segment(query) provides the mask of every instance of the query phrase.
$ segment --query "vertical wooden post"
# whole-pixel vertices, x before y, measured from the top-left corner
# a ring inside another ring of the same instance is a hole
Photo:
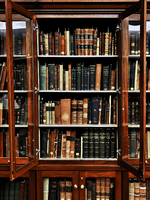
[[[147,7],[147,1],[145,0],[141,0],[141,7],[140,32],[140,169],[143,170],[143,180],[145,183],[145,160],[146,146],[145,141],[146,143],[146,25]]]
[[[129,173],[127,172],[122,172],[122,198],[123,196],[122,200],[129,200]]]

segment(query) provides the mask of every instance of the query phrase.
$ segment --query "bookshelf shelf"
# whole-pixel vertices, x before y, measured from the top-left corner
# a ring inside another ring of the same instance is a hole
[[[107,58],[105,59],[110,58],[118,58],[118,55],[102,55],[94,56],[96,55],[88,56],[90,55],[84,56],[75,55],[73,56],[69,56],[65,55],[63,56],[59,55],[61,56],[53,55],[38,55],[38,58],[63,58],[61,59],[66,58],[85,58],[83,59],[88,58],[86,59],[90,58],[88,59],[94,58],[92,59],[99,58]]]
[[[104,161],[115,161],[118,159],[116,158],[38,158],[41,160],[48,160],[53,161],[51,160],[65,161],[69,160],[80,161],[89,161],[87,160],[91,161],[93,160],[94,161],[101,161],[99,160]]]
[[[39,93],[90,93],[88,94],[92,93],[96,93],[94,94],[101,93],[109,93],[107,94],[112,93],[116,93],[119,91],[115,90],[116,91],[110,90],[105,91],[103,90],[98,91],[94,90],[89,90],[91,91],[87,90],[39,90]]]
[[[64,127],[68,128],[66,127],[74,128],[72,127],[78,128],[82,128],[80,127],[87,128],[85,127],[90,128],[116,128],[119,126],[116,124],[99,124],[101,125],[97,124],[87,124],[83,125],[85,124],[80,125],[76,124],[75,125],[73,124],[68,124],[64,125],[66,124],[62,124],[58,125],[60,124],[50,125],[46,124],[46,125],[41,124],[40,123],[39,128],[54,127],[60,128]]]

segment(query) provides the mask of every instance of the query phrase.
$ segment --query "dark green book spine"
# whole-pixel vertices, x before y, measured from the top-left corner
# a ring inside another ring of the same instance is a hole
[[[70,55],[74,55],[74,46],[73,41],[74,43],[73,39],[73,35],[70,35]]]
[[[89,130],[89,158],[93,158],[94,156],[94,137],[93,130],[91,127]]]
[[[87,80],[88,82],[87,77],[87,68],[85,66],[84,71],[84,82],[83,89],[86,90],[87,90],[88,86],[87,85]]]
[[[134,84],[135,70],[135,61],[133,61],[132,63],[131,61],[130,72],[130,90],[134,90]]]
[[[77,90],[81,90],[81,63],[77,64],[76,63],[76,68],[77,74],[76,72],[77,78],[76,77],[77,82]]]
[[[4,179],[4,184],[3,182],[4,186],[4,196],[3,200],[9,200],[9,179]]]
[[[77,88],[76,77],[77,76],[76,71],[76,70],[75,68],[73,72],[74,73],[73,78],[73,80],[74,90],[78,89]]]
[[[94,158],[99,158],[99,132],[97,128],[94,128]]]
[[[41,152],[40,150],[41,154],[41,158],[46,158],[47,156],[47,132],[46,131],[42,131],[41,134]]]
[[[9,200],[14,200],[15,198],[14,194],[15,190],[15,181],[11,181],[10,184],[9,196]]]
[[[100,158],[105,158],[105,129],[102,128],[100,131],[100,139],[99,137],[100,145]]]
[[[87,71],[87,90],[91,89],[90,88],[90,68],[88,66]]]
[[[44,65],[40,65],[40,70],[39,68],[40,75],[39,73],[40,79],[40,90],[46,90],[46,64]]]
[[[106,131],[106,142],[105,149],[106,147],[105,151],[106,155],[105,154],[106,158],[109,158],[110,156],[110,128],[107,128]]]
[[[81,90],[84,90],[84,63],[82,63],[81,66]]]
[[[48,68],[49,80],[49,90],[54,90],[55,88],[55,64],[48,64]]]
[[[92,100],[88,99],[88,124],[91,124],[91,101]]]
[[[131,130],[130,133],[130,158],[136,158],[136,131],[135,130]]]
[[[15,191],[14,189],[15,196],[14,194],[15,198],[13,199],[18,200],[19,200],[19,195],[20,185],[20,181],[21,180],[17,179],[15,181]]]
[[[88,158],[89,150],[88,151],[89,147],[88,136],[88,129],[86,128],[84,129],[83,130],[83,134],[82,132],[83,140],[83,158]]]
[[[95,90],[95,65],[90,65],[90,82],[89,89],[91,90]]]
[[[103,85],[102,89],[104,90],[108,90],[108,88],[109,80],[108,82],[109,76],[109,66],[103,66],[102,73],[103,76],[102,77],[103,82],[102,80],[102,87]]]
[[[110,138],[110,157],[112,158],[116,158],[116,133],[114,128],[112,128]]]
[[[99,116],[99,97],[92,97],[91,100],[91,123],[94,124],[98,124]]]
[[[71,69],[71,90],[74,90],[74,69]]]
[[[111,77],[112,64],[110,64],[109,68],[109,72],[108,85],[108,90],[110,90]]]

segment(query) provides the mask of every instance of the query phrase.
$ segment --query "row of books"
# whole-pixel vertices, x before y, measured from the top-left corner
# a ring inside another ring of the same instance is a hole
[[[28,134],[26,129],[21,129],[18,131],[16,131],[15,142],[16,153],[16,157],[28,157]],[[0,157],[10,157],[9,139],[9,134],[8,130],[3,129],[1,130],[0,131],[0,145],[1,143],[0,150]]]
[[[68,99],[62,99],[55,101],[44,102],[43,98],[41,96],[40,103],[40,124],[116,124],[116,97],[112,97],[112,95],[109,95],[109,99],[105,97],[98,97],[84,98],[80,100]]]
[[[102,129],[96,128],[83,128],[79,136],[77,135],[78,131],[76,130],[70,130],[62,131],[58,129],[51,130],[49,129],[45,130],[41,130],[41,158],[116,158],[116,130],[113,128],[105,128],[107,129],[101,128]]]
[[[27,90],[27,67],[25,63],[21,64],[14,64],[14,90]]]
[[[84,63],[76,63],[76,68],[72,67],[72,64],[68,64],[68,70],[65,70],[63,64],[50,64],[40,65],[39,68],[40,88],[40,90],[115,90],[116,86],[116,70],[112,70],[112,64],[107,65],[103,65],[103,67],[101,63],[94,64],[87,67],[84,66]]]
[[[13,29],[13,54],[16,55],[25,55],[26,53],[26,30],[24,29]],[[0,55],[6,55],[6,30],[2,29],[0,31]]]
[[[72,187],[72,179],[70,178],[43,178],[43,200],[71,200],[73,199],[72,192],[73,188]]]
[[[129,98],[128,109],[128,123],[130,124],[134,124],[132,125],[140,124],[140,97],[138,96],[131,96],[130,94]],[[150,101],[148,96],[147,95],[146,102],[146,124],[149,125],[150,125]]]
[[[97,28],[96,29],[90,28],[76,28],[71,34],[71,32],[68,27],[68,29],[64,29],[64,32],[62,33],[58,30],[53,33],[51,32],[47,33],[43,33],[43,31],[40,31],[39,36],[39,43],[40,55],[63,55],[61,56],[68,55],[117,55],[117,39],[117,32],[111,33],[113,32],[109,32],[109,27],[107,31],[108,32],[99,32]]]
[[[115,179],[111,178],[88,178],[86,181],[86,187],[85,191],[86,195],[85,196],[85,200],[115,200]]]
[[[29,180],[27,179],[19,178],[15,179],[17,180],[11,181],[7,178],[0,178],[0,199],[3,200],[29,200]]]
[[[150,184],[150,180],[148,179],[147,178],[146,182],[141,182],[137,179],[130,178],[129,181],[129,200],[148,200],[150,196],[149,190]]]
[[[28,120],[28,108],[27,97],[17,95],[14,100],[15,110],[15,124],[26,125]],[[4,94],[0,100],[0,125],[5,124],[5,125],[8,124],[8,98],[7,94]]]

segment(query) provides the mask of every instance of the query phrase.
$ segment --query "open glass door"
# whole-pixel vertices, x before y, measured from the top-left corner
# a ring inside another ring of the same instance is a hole
[[[37,86],[36,59],[37,52],[36,51],[36,31],[35,27],[36,19],[34,14],[30,12],[13,2],[5,0],[6,20],[6,35],[7,53],[8,95],[8,116],[10,143],[10,181],[16,178],[37,164],[38,160],[38,155],[36,155],[36,150],[38,142],[37,139],[37,135],[38,117],[34,116],[38,116],[37,101],[37,95],[36,90]]]
[[[119,112],[120,118],[119,129],[121,141],[120,140],[121,148],[121,153],[119,157],[119,161],[120,165],[145,182],[145,169],[146,147],[145,145],[146,141],[146,21],[147,3],[145,0],[141,0],[133,5],[120,15],[120,22],[121,26],[120,37],[122,45],[122,52],[119,53],[120,64],[121,68],[120,75],[120,79],[121,95],[120,93],[121,103],[119,108],[120,114]]]

